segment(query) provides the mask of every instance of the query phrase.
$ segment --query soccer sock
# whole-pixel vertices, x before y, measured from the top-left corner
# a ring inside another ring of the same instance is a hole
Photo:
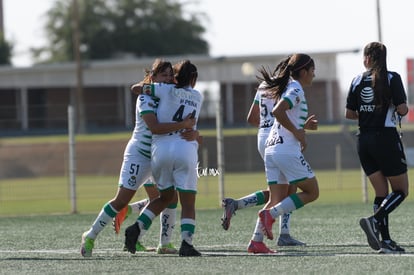
[[[138,240],[142,240],[141,239],[152,224],[153,219],[155,218],[155,214],[147,208],[143,210],[143,211],[139,216],[137,220],[140,230],[140,234],[139,235]]]
[[[92,225],[87,234],[87,238],[88,237],[92,239],[96,239],[97,235],[102,231],[107,224],[112,222],[112,220],[116,215],[118,213],[108,202],[104,205],[93,224]]]
[[[269,209],[272,217],[275,218],[285,213],[289,213],[304,206],[303,202],[300,199],[296,193],[289,196],[284,199],[279,203],[273,207]]]
[[[381,234],[382,240],[390,240],[389,230],[388,221],[388,215],[387,213],[382,221],[378,221],[378,228]],[[373,208],[374,212],[375,213],[378,209],[383,201],[384,201],[385,197],[375,197],[374,202]]]
[[[381,221],[394,210],[398,207],[405,198],[404,192],[400,191],[395,191],[391,193],[382,201],[381,205],[376,212],[375,211],[374,217],[377,221]]]
[[[404,192],[400,191],[395,191],[391,193],[382,201],[382,202],[380,206],[377,210],[374,215],[374,218],[378,221],[379,229],[381,233],[383,240],[390,240],[389,230],[388,219],[389,214],[398,207],[405,198],[405,196]]]
[[[139,214],[145,206],[149,203],[149,199],[147,198],[130,204],[128,205],[132,208],[131,209],[134,213],[138,213]]]
[[[173,229],[174,229],[176,220],[176,213],[177,203],[169,205],[166,209],[165,209],[161,212],[160,219],[161,228],[160,229],[160,245],[165,246],[163,245],[168,245],[171,241]]]
[[[290,219],[291,213],[284,213],[284,214],[279,216],[279,234],[290,234]]]
[[[193,237],[195,230],[195,220],[193,219],[188,218],[185,218],[181,219],[181,234],[182,240],[186,241],[188,244],[192,245]]]
[[[261,218],[257,218],[256,225],[252,236],[252,240],[258,242],[263,242],[264,236],[262,228],[263,227],[261,222],[260,219]]]
[[[250,194],[237,200],[238,205],[238,209],[246,208],[264,204],[265,203],[265,199],[264,195],[262,191],[257,191],[257,192]]]

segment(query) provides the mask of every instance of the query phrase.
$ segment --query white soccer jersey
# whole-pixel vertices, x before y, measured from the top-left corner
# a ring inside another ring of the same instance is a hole
[[[150,113],[155,113],[157,103],[154,99],[147,95],[139,95],[136,102],[135,121],[135,126],[131,137],[124,151],[124,157],[119,178],[119,186],[129,189],[136,190],[145,183],[149,183],[152,179],[151,170],[151,152],[152,134],[142,117],[143,114]]]
[[[257,91],[254,100],[254,104],[259,104],[260,114],[260,119],[258,132],[257,137],[257,142],[258,150],[262,158],[264,158],[265,147],[267,138],[270,132],[272,126],[274,122],[274,117],[272,113],[275,101],[274,99],[270,98],[266,91],[266,85],[264,81],[259,87]]]
[[[152,134],[150,130],[147,126],[145,122],[142,118],[142,115],[148,113],[156,113],[157,101],[153,98],[144,94],[142,94],[137,97],[136,105],[135,120],[135,126],[133,131],[132,138],[137,141],[136,145],[139,153],[145,156],[149,159],[151,158],[151,152]]]
[[[196,192],[197,188],[197,179],[198,145],[197,141],[187,141],[180,137],[180,131],[161,135],[153,135],[152,152],[152,159],[151,163],[153,175],[159,189],[164,190],[173,187],[180,191],[192,192]],[[157,118],[160,123],[177,122],[181,121],[190,113],[197,121],[200,113],[203,98],[200,92],[189,87],[183,88],[175,88],[175,84],[161,84],[157,83],[144,86],[144,92],[160,99],[157,109]],[[193,129],[196,130],[196,125]]]
[[[266,88],[266,84],[262,83],[259,87],[257,91],[254,100],[255,104],[259,104],[260,110],[260,119],[259,128],[271,128],[274,122],[274,117],[272,113],[273,108],[275,104],[275,100],[268,95]]]
[[[306,100],[303,89],[298,81],[294,80],[290,80],[289,84],[285,90],[282,95],[282,99],[286,100],[290,104],[290,109],[286,111],[288,117],[297,129],[303,129],[306,120],[308,115],[308,109]],[[285,128],[279,123],[278,123],[276,119],[268,138],[266,142],[266,146],[271,148],[268,150],[277,150],[277,152],[281,152],[290,151],[293,149],[300,150],[300,144],[299,142],[290,131]]]
[[[314,177],[313,171],[301,153],[301,148],[299,142],[290,131],[285,128],[276,120],[266,142],[265,157],[265,168],[268,184],[278,184],[294,183],[302,180],[306,178],[310,178]],[[291,80],[281,97],[290,104],[290,109],[286,111],[287,115],[291,121],[298,129],[303,128],[308,115],[307,105],[303,90],[299,82]]]

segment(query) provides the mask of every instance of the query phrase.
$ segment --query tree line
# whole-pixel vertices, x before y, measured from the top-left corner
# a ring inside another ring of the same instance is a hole
[[[209,54],[209,43],[202,37],[206,30],[202,23],[204,19],[208,19],[204,13],[190,13],[185,10],[185,5],[176,0],[57,0],[46,15],[46,23],[44,27],[46,35],[46,44],[41,47],[30,49],[32,56],[36,63],[53,63],[74,61],[75,57],[73,38],[75,33],[74,20],[78,19],[79,50],[83,60],[102,60],[129,57],[193,54]],[[0,34],[0,64],[9,64],[13,53],[13,44],[7,41]],[[78,1],[76,12],[74,8],[74,1]]]

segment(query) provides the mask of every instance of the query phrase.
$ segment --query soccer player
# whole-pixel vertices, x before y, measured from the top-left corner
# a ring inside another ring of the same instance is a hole
[[[304,206],[304,205],[317,199],[319,195],[319,190],[316,178],[310,166],[301,153],[306,149],[306,143],[304,126],[308,115],[308,110],[304,91],[302,87],[310,86],[314,77],[315,64],[312,58],[305,54],[295,54],[288,57],[278,64],[278,72],[275,77],[262,68],[261,72],[263,81],[267,82],[269,96],[275,99],[276,104],[272,111],[275,120],[270,133],[266,141],[266,147],[264,156],[266,176],[270,192],[270,199],[259,213],[255,229],[248,250],[255,247],[268,253],[273,253],[263,242],[263,234],[269,239],[273,239],[272,226],[276,218],[285,213],[289,213]],[[289,187],[292,183],[302,191],[294,194],[288,194]]]
[[[119,211],[125,208],[135,194],[137,189],[145,183],[151,176],[151,133],[150,129],[155,132],[160,133],[166,133],[183,129],[191,129],[195,123],[194,119],[187,117],[181,121],[176,121],[169,123],[158,123],[154,113],[155,102],[149,96],[140,96],[137,98],[136,111],[136,121],[134,130],[130,139],[125,149],[123,162],[121,167],[117,193],[114,198],[106,203],[103,207],[95,220],[89,230],[85,231],[82,236],[81,247],[81,255],[85,257],[91,257],[95,240],[100,232],[104,229],[106,225],[112,221]],[[169,62],[158,59],[153,63],[153,68],[147,80],[163,82],[171,82],[172,78],[172,64]]]
[[[405,249],[401,247],[391,239],[389,231],[389,214],[397,208],[408,195],[408,185],[407,164],[402,142],[396,127],[397,122],[401,122],[401,117],[408,113],[407,100],[404,88],[399,73],[388,71],[386,60],[386,46],[379,42],[371,42],[365,46],[363,54],[363,61],[366,71],[353,79],[347,98],[345,117],[349,119],[358,120],[359,132],[357,146],[360,162],[375,191],[374,207],[374,215],[360,219],[360,225],[367,236],[369,247],[382,253],[404,253]],[[391,187],[391,193],[389,193],[388,182]]]
[[[265,146],[265,142],[268,136],[274,121],[272,110],[275,104],[275,100],[266,93],[267,84],[263,81],[259,86],[247,117],[247,121],[252,125],[258,127],[257,141],[257,145],[260,156],[264,159]],[[260,190],[238,199],[225,198],[222,204],[224,211],[222,218],[222,225],[223,229],[228,230],[230,225],[230,221],[232,216],[236,210],[264,204],[269,200],[269,190]],[[291,213],[285,213],[279,217],[279,236],[277,242],[278,246],[297,246],[304,245],[306,244],[291,237],[290,232],[290,221]],[[314,115],[311,115],[305,123],[305,129],[317,129],[317,121]],[[290,184],[289,189],[289,194],[296,193],[296,186]],[[276,68],[273,73],[274,75],[280,68]]]
[[[125,244],[129,252],[136,253],[135,243],[141,240],[151,225],[154,219],[171,201],[177,189],[182,209],[181,216],[181,233],[182,241],[178,256],[201,256],[200,252],[193,247],[193,238],[195,231],[195,203],[197,188],[197,182],[198,142],[184,140],[180,135],[182,131],[172,131],[165,135],[158,134],[153,135],[151,166],[154,178],[160,191],[160,196],[150,202],[140,215],[135,223],[128,227],[125,231]],[[147,85],[143,83],[136,85],[136,89],[140,89],[146,94],[159,98],[159,104],[157,108],[157,118],[162,123],[170,123],[182,121],[188,114],[197,121],[200,113],[203,98],[200,92],[194,89],[198,75],[196,66],[186,59],[174,66],[176,84],[153,84]]]

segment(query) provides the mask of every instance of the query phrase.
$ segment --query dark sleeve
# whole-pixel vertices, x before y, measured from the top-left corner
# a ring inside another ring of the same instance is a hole
[[[395,72],[391,72],[392,78],[391,76],[390,83],[391,90],[392,96],[392,101],[395,106],[397,106],[403,103],[407,103],[407,98],[403,84],[401,78],[399,74]]]

